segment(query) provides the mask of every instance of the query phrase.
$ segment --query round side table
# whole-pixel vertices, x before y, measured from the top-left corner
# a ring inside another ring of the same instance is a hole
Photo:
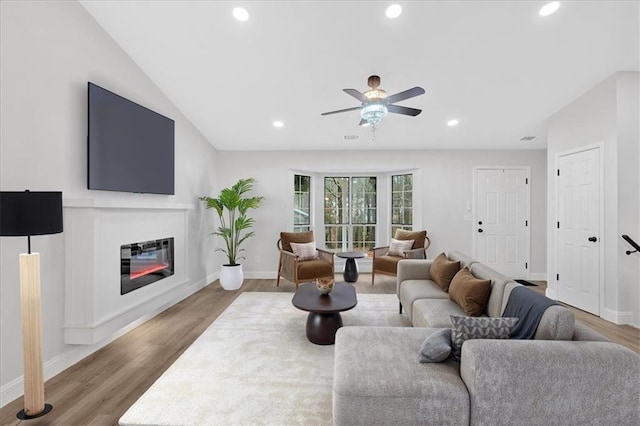
[[[335,254],[338,257],[346,259],[346,261],[343,273],[343,277],[346,282],[357,282],[359,273],[356,259],[366,257],[365,253],[359,252],[340,252]]]

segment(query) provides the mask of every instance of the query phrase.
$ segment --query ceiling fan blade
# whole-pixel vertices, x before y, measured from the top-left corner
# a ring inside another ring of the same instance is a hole
[[[361,109],[361,106],[357,106],[359,107],[355,107],[338,110],[322,113],[321,114],[322,116],[345,112],[357,110]]]
[[[422,111],[423,110],[418,109],[401,106],[395,105],[388,105],[387,108],[388,112],[390,112],[404,115],[415,116],[419,115]]]
[[[362,119],[361,120],[359,124],[359,126],[365,127],[370,125],[370,122],[366,121],[368,120]]]
[[[356,89],[343,89],[344,92],[348,94],[362,102],[365,103],[369,101],[369,99]]]
[[[425,93],[424,89],[420,87],[415,87],[389,96],[384,100],[389,104],[390,104],[421,95]]]

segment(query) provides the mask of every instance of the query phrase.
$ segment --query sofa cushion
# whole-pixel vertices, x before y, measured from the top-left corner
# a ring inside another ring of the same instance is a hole
[[[443,299],[448,300],[448,296],[433,280],[406,280],[401,283],[400,290],[399,299],[402,305],[406,310],[409,320],[412,320],[412,313],[414,302],[421,299]]]
[[[394,238],[398,240],[413,240],[413,244],[411,248],[415,249],[420,248],[424,248],[424,244],[427,232],[426,230],[420,231],[412,231],[397,229],[396,233]]]
[[[460,306],[454,302],[448,299],[422,299],[414,301],[412,315],[410,318],[414,327],[447,328],[451,328],[451,323],[450,316],[453,315],[465,316],[466,315]]]
[[[498,317],[502,316],[503,309],[503,305],[502,305],[505,286],[510,279],[489,267],[481,263],[473,263],[469,270],[475,277],[480,279],[491,280],[491,290],[489,298],[486,305],[486,314],[491,317]]]
[[[478,318],[454,316],[452,314],[451,319],[453,327],[451,338],[452,347],[451,358],[460,362],[461,350],[465,341],[473,339],[508,339],[514,326],[518,323],[518,318],[486,317]]]
[[[421,346],[418,355],[419,362],[423,363],[440,362],[444,361],[449,358],[451,351],[451,328],[442,328],[429,335],[425,340]]]
[[[423,364],[416,361],[416,355],[421,345],[428,336],[437,330],[421,328],[399,327],[342,327],[336,334],[333,388],[333,421],[335,425],[410,425],[425,424],[452,425],[469,424],[469,412],[468,393],[459,373],[459,364],[451,360],[440,363]]]
[[[479,279],[473,276],[468,268],[463,268],[455,275],[449,288],[449,295],[450,299],[460,305],[466,314],[470,316],[478,316],[483,313],[491,292],[491,281]]]
[[[460,261],[449,261],[443,252],[434,259],[434,260],[431,266],[430,273],[432,280],[436,282],[441,287],[443,291],[447,292],[449,288],[452,279],[460,269]]]

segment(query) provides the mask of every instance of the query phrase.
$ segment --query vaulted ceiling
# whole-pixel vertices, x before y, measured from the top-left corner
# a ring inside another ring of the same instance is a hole
[[[446,1],[400,2],[404,11],[396,20],[385,17],[385,9],[391,2],[339,1],[218,2],[204,1],[82,1],[83,6],[218,150],[405,149],[502,149],[544,148],[546,144],[546,119],[615,71],[639,71],[639,10],[637,1],[563,1],[557,12],[544,18],[537,13],[545,1]],[[322,112],[357,106],[359,102],[342,91],[343,87],[365,91],[368,75],[379,74],[383,87],[389,95],[417,85],[425,88],[426,94],[398,104],[424,110],[417,118],[391,114],[377,127],[375,141],[368,127],[358,127],[359,111],[321,117]],[[240,23],[231,14],[236,6],[246,7],[251,19]],[[453,117],[460,122],[452,128],[445,123]],[[275,119],[284,122],[282,129],[273,127]],[[524,136],[536,136],[533,141],[520,141]]]

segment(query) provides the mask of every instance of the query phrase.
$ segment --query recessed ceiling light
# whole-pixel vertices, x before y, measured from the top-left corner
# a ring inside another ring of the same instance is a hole
[[[446,124],[451,127],[459,124],[459,120],[455,119],[450,119],[452,120],[448,120]]]
[[[246,22],[249,18],[249,14],[247,10],[241,7],[235,7],[232,12],[235,19],[241,22]]]
[[[560,2],[554,1],[548,3],[541,8],[538,15],[543,16],[543,17],[548,16],[556,12],[560,6]]]
[[[281,121],[274,121],[273,124],[274,127],[278,128],[282,128],[284,125],[285,124]]]
[[[388,6],[385,13],[388,18],[393,19],[397,18],[402,12],[402,8],[401,5],[397,4],[393,4],[389,6]]]

